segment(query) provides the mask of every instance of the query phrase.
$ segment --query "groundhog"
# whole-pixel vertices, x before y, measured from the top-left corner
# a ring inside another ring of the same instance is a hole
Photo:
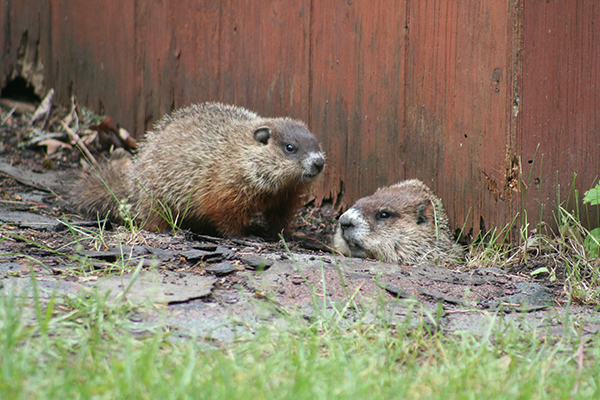
[[[218,103],[203,103],[174,111],[159,121],[140,144],[138,154],[129,162],[108,163],[82,177],[75,200],[79,208],[89,214],[103,216],[110,214],[112,219],[122,222],[125,202],[130,208],[130,215],[136,215],[144,229],[158,231],[169,230],[173,221],[197,232],[230,236],[242,236],[252,216],[262,211],[272,237],[287,229],[302,201],[302,195],[325,166],[325,157],[316,138],[303,122],[289,118],[264,118],[244,108]]]
[[[340,216],[333,242],[335,249],[347,256],[378,259],[383,262],[413,265],[426,261],[443,260],[456,260],[459,250],[453,241],[447,218],[440,199],[422,182],[416,179],[401,182],[391,186],[378,189],[373,195],[359,199],[353,206]]]

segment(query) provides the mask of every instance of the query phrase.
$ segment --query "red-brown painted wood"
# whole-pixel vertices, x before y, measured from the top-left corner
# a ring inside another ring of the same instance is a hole
[[[18,51],[24,39],[28,49],[27,62],[42,71],[43,80],[38,83],[39,96],[54,87],[59,101],[66,103],[72,92],[82,104],[104,113],[139,136],[167,111],[192,103],[211,100],[239,104],[266,116],[288,115],[305,120],[321,141],[329,162],[314,191],[318,200],[333,199],[343,207],[381,187],[413,176],[424,180],[443,198],[452,226],[478,232],[480,228],[504,227],[518,213],[526,210],[530,224],[539,218],[542,204],[546,221],[551,223],[557,182],[565,194],[575,172],[580,193],[590,187],[600,174],[600,157],[597,109],[599,68],[600,8],[591,0],[536,1],[532,0],[467,0],[453,3],[443,0],[376,0],[371,2],[308,0],[289,2],[281,0],[171,1],[157,0],[145,1],[22,0],[4,2],[0,8],[1,84],[24,72]],[[527,190],[519,192],[519,171],[524,172]],[[534,170],[529,181],[529,166]]]
[[[258,2],[244,1],[222,2],[178,2],[139,3],[136,10],[137,53],[136,68],[142,73],[137,77],[138,107],[135,131],[139,134],[161,115],[175,108],[203,101],[221,101],[247,107],[261,114],[271,116],[288,115],[307,120],[308,101],[306,97],[308,90],[308,2]]]
[[[520,115],[522,126],[519,137],[522,142],[522,155],[526,173],[532,169],[527,202],[530,219],[535,223],[541,216],[553,226],[557,202],[565,202],[571,191],[571,184],[576,173],[575,189],[579,190],[580,201],[584,191],[597,182],[600,175],[600,117],[598,111],[600,104],[600,4],[592,0],[563,0],[565,1],[526,2],[524,6],[523,28],[524,32],[522,96]],[[592,226],[598,226],[596,210],[590,215],[583,215],[584,220]],[[575,208],[575,201],[565,206],[569,209]],[[560,185],[560,199],[556,193]]]
[[[500,221],[508,221],[512,212],[514,199],[510,190],[506,191],[507,172],[513,152],[509,134],[511,116],[512,90],[511,39],[509,35],[512,24],[508,2],[474,0],[461,2],[431,1],[411,2],[407,83],[407,131],[403,138],[403,145],[411,162],[405,163],[405,173],[407,177],[417,176],[431,186],[444,200],[452,226],[459,228],[466,223],[467,231],[474,227],[474,234],[481,227],[490,228]]]
[[[337,199],[349,204],[360,197],[370,194],[378,187],[396,182],[402,175],[402,160],[403,150],[399,144],[404,131],[404,122],[406,6],[404,2],[392,3],[380,0],[371,2],[343,1],[313,1],[311,40],[311,125],[322,134],[321,138],[328,157],[328,165],[318,187],[318,193],[323,197]]]
[[[134,3],[120,0],[108,0],[100,2],[91,2],[84,0],[50,0],[50,25],[48,35],[49,56],[46,62],[50,71],[50,76],[46,86],[56,88],[59,101],[68,103],[71,92],[77,97],[79,104],[111,116],[114,121],[127,129],[133,126],[135,107],[133,85],[135,73],[134,66]]]
[[[309,35],[310,1],[256,1],[252,0],[240,1],[228,0],[220,4],[222,8],[220,38],[220,55],[219,97],[222,101],[247,107],[265,116],[280,116],[287,115],[304,120],[308,119]]]
[[[0,16],[2,23],[2,29],[0,33],[0,49],[2,57],[0,63],[2,71],[0,79],[4,84],[7,80],[22,77],[26,79],[40,97],[44,96],[49,89],[46,80],[48,76],[48,65],[47,61],[50,54],[50,47],[48,42],[50,21],[49,20],[49,1],[7,1],[0,6]]]

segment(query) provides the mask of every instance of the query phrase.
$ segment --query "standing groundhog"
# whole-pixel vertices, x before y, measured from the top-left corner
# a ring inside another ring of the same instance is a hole
[[[324,168],[325,157],[316,138],[303,122],[287,118],[263,118],[244,108],[216,103],[205,103],[178,110],[160,120],[146,136],[137,155],[128,163],[122,163],[116,168],[108,164],[101,167],[97,173],[88,173],[82,180],[76,200],[80,209],[91,214],[105,216],[108,212],[114,220],[123,220],[118,208],[124,199],[132,207],[131,213],[149,230],[165,230],[171,227],[164,217],[166,207],[182,226],[200,232],[232,236],[244,235],[244,229],[253,215],[262,212],[273,237],[287,228],[302,201],[301,196],[313,180]]]
[[[350,209],[340,216],[333,243],[336,250],[347,256],[378,259],[383,262],[411,265],[438,259],[452,260],[456,258],[460,250],[453,242],[446,214],[442,207],[442,203],[424,183],[416,179],[412,179],[379,189],[371,196],[359,199]]]

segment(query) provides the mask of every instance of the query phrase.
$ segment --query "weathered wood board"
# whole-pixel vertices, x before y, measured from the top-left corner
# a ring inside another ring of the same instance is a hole
[[[520,1],[375,0],[371,2],[308,0],[286,2],[282,0],[170,1],[105,1],[97,4],[82,0],[9,0],[0,7],[1,85],[20,75],[29,81],[41,97],[51,87],[65,104],[73,94],[80,103],[111,116],[114,121],[139,136],[166,112],[197,101],[220,101],[242,105],[266,116],[287,115],[305,120],[318,136],[328,156],[328,165],[313,194],[319,202],[329,199],[342,208],[379,187],[416,176],[432,187],[444,200],[452,227],[474,233],[509,224],[518,213],[533,226],[542,218],[552,226],[559,184],[563,201],[576,173],[579,195],[597,181],[600,170],[600,143],[597,112],[599,67],[600,9],[592,0]],[[597,224],[597,214],[591,213],[589,225]]]

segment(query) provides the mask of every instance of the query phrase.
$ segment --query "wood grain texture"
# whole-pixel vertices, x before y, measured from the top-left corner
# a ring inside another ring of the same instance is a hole
[[[520,133],[523,160],[527,173],[531,170],[527,208],[532,216],[539,221],[541,212],[544,220],[553,225],[557,202],[565,202],[570,195],[571,201],[565,207],[575,209],[574,195],[571,191],[571,185],[576,174],[575,186],[581,199],[583,192],[597,182],[600,174],[600,117],[598,113],[600,102],[599,89],[600,63],[600,5],[592,0],[564,0],[566,1],[526,2],[524,9],[524,33],[522,99],[520,110],[522,129]],[[593,227],[598,225],[596,210],[592,209],[592,214],[582,216]]]
[[[49,37],[49,1],[39,1],[33,2],[27,1],[13,0],[4,2],[0,9],[0,20],[3,24],[0,36],[0,48],[2,57],[0,63],[3,72],[0,76],[0,81],[4,84],[9,80],[19,77],[25,78],[35,90],[37,95],[41,97],[45,95],[48,89],[44,78],[48,73],[47,67],[50,54]]]
[[[108,0],[101,2],[89,2],[85,0],[50,0],[49,62],[50,75],[47,85],[56,89],[59,102],[68,103],[72,92],[77,97],[79,104],[111,116],[113,121],[130,130],[133,125],[135,107],[133,86],[134,78],[134,27],[133,23],[134,3],[120,0]]]
[[[405,52],[406,7],[403,1],[390,7],[388,2],[380,0],[372,2],[330,1],[313,1],[311,36],[311,111],[310,123],[321,135],[322,144],[328,156],[328,164],[318,190],[321,197],[342,201],[348,205],[360,197],[370,194],[379,187],[393,183],[403,177],[402,165],[404,153],[398,142],[404,131]]]
[[[308,11],[307,2],[257,1],[193,2],[177,1],[173,2],[138,2],[136,12],[137,52],[136,67],[141,73],[137,78],[138,105],[136,131],[138,135],[160,116],[174,108],[205,101],[221,101],[246,107],[266,116],[289,115],[306,120],[308,116]]]
[[[199,101],[222,101],[246,107],[266,116],[289,115],[306,121],[318,137],[329,159],[324,173],[313,189],[318,202],[329,198],[342,208],[382,187],[406,178],[422,178],[443,200],[452,226],[476,233],[481,229],[501,228],[524,210],[532,223],[541,216],[552,225],[557,183],[564,198],[576,172],[576,187],[581,193],[597,181],[600,171],[600,150],[597,83],[599,77],[600,7],[591,0],[467,0],[452,3],[444,0],[302,1],[264,0],[185,1],[147,0],[91,2],[80,0],[8,0],[0,6],[2,59],[0,69],[2,83],[24,73],[22,58],[40,70],[39,95],[54,87],[61,103],[75,93],[80,103],[107,114],[138,137],[166,112]],[[25,59],[18,54],[24,41],[30,51]]]
[[[308,119],[308,88],[309,66],[308,62],[309,50],[309,18],[310,12],[309,1],[300,1],[290,2],[282,0],[268,1],[239,1],[229,0],[221,3],[223,8],[220,43],[220,91],[219,96],[223,101],[247,107],[262,115],[270,117],[287,115],[304,120]]]
[[[512,151],[508,133],[512,93],[509,27],[511,23],[508,3],[495,1],[467,1],[461,2],[423,1],[411,3],[409,48],[407,81],[409,85],[407,92],[407,132],[403,138],[403,147],[410,150],[411,162],[406,163],[406,176],[422,178],[444,200],[452,227],[460,227],[466,223],[467,232],[473,227],[475,234],[481,227],[489,228],[498,221],[504,221],[511,215],[513,200],[509,193],[503,194]]]

